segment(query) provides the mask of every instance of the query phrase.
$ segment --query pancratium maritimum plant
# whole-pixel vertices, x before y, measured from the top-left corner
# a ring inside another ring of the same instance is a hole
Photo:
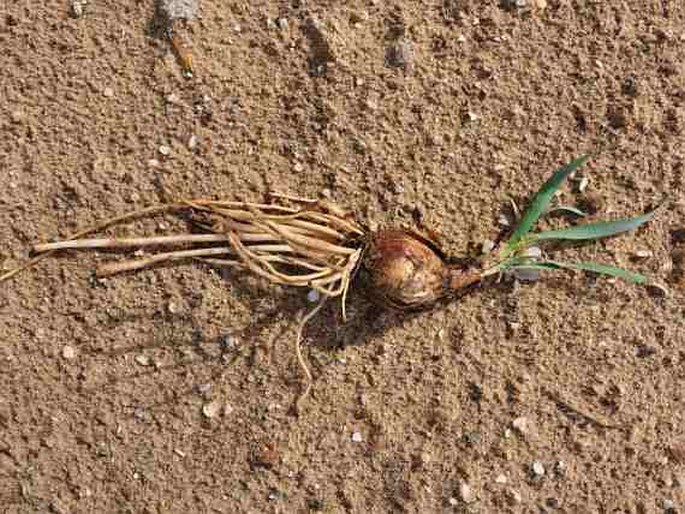
[[[648,284],[648,278],[621,268],[593,262],[568,262],[544,258],[538,248],[548,243],[564,241],[583,242],[605,238],[637,228],[652,218],[655,211],[635,217],[577,225],[557,230],[533,232],[534,227],[547,210],[554,195],[566,178],[590,159],[589,154],[574,160],[554,173],[535,195],[511,235],[475,266],[466,268],[451,263],[435,242],[415,231],[403,229],[382,230],[372,233],[339,208],[325,202],[275,195],[266,203],[197,199],[155,206],[113,218],[62,241],[37,244],[33,249],[37,256],[21,267],[0,276],[0,283],[47,256],[61,250],[87,249],[156,248],[159,252],[132,259],[107,263],[96,269],[98,277],[142,269],[167,262],[192,259],[218,266],[247,270],[277,284],[314,289],[320,293],[320,301],[311,311],[301,317],[296,338],[297,357],[306,377],[306,386],[298,399],[298,404],[308,394],[312,380],[300,348],[303,327],[329,299],[340,297],[344,320],[346,298],[352,279],[359,268],[364,267],[376,297],[382,305],[402,310],[429,309],[439,301],[449,299],[473,284],[506,271],[567,269],[587,271],[616,277],[638,284]],[[130,238],[92,238],[86,237],[115,224],[158,213],[189,213],[198,220],[203,233],[180,234]]]

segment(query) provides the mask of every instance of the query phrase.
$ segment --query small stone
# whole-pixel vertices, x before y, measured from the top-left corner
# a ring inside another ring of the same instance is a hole
[[[467,39],[466,38],[463,34],[461,34],[457,36],[457,41],[460,43],[465,43]]]
[[[212,383],[206,382],[208,383],[204,383],[196,385],[196,389],[199,394],[203,395],[207,394],[211,391],[212,387]]]
[[[580,193],[584,192],[587,188],[589,184],[589,179],[587,176],[583,176],[579,181],[578,184],[577,189],[579,193]]]
[[[492,252],[496,245],[495,241],[489,240],[485,240],[482,244],[481,251],[483,255],[486,255]]]
[[[533,3],[536,8],[540,10],[543,10],[547,8],[547,0],[534,0]]]
[[[207,418],[210,419],[214,418],[221,413],[222,405],[218,400],[215,400],[210,402],[203,405],[202,410],[203,415]]]
[[[457,506],[459,502],[458,501],[456,498],[452,497],[451,496],[448,500],[449,505],[452,506]]]
[[[142,354],[135,357],[135,360],[139,365],[144,366],[148,366],[151,364],[151,360],[149,356]]]
[[[308,302],[313,303],[317,303],[321,300],[320,299],[321,296],[319,291],[314,289],[311,289],[307,294],[307,298]]]
[[[545,473],[545,469],[542,463],[538,461],[536,461],[532,464],[531,468],[534,475],[540,477],[544,475]]]
[[[169,313],[173,315],[179,314],[181,312],[182,308],[180,303],[176,301],[172,300],[170,300],[167,307]]]
[[[675,509],[675,504],[673,500],[668,499],[664,499],[662,503],[663,509],[668,513],[673,512]]]
[[[298,173],[302,172],[304,169],[303,165],[300,162],[296,162],[293,167],[293,170]]]
[[[352,442],[359,443],[363,441],[363,437],[361,432],[357,431],[356,431],[352,433],[351,438]]]
[[[645,249],[641,249],[634,252],[634,256],[638,258],[644,259],[649,258],[653,256],[653,252],[650,250]]]
[[[522,416],[518,417],[512,421],[512,428],[522,435],[526,435],[529,431],[530,425],[528,418]]]
[[[502,214],[498,216],[498,224],[504,227],[508,227],[512,224],[511,223],[509,219],[506,215]]]
[[[226,334],[221,340],[221,346],[223,351],[234,351],[237,347],[238,341],[236,337],[231,334]]]
[[[180,99],[178,95],[174,93],[171,93],[165,97],[165,101],[169,104],[178,104],[180,103]]]
[[[85,5],[88,3],[87,0],[71,0],[70,5],[70,12],[71,16],[75,18],[79,18],[83,16],[84,12]]]
[[[411,43],[402,39],[389,46],[386,50],[385,61],[386,65],[390,67],[399,68],[403,69],[406,72],[410,71],[412,67],[412,61],[413,55]]]
[[[177,20],[179,19],[192,20],[197,17],[199,9],[198,0],[159,0],[159,7],[169,20]]]
[[[561,476],[565,475],[567,467],[566,463],[562,460],[560,460],[556,462],[554,469],[556,474],[560,476]]]
[[[160,145],[158,149],[158,151],[161,155],[165,156],[169,156],[171,152],[171,148],[167,145]]]
[[[69,345],[65,345],[62,350],[62,354],[63,358],[67,360],[71,360],[75,358],[76,356],[76,352],[75,348]]]
[[[158,168],[160,165],[161,164],[159,160],[152,158],[154,159],[149,159],[147,162],[148,166],[152,168]]]
[[[470,485],[465,482],[462,482],[459,487],[459,495],[461,499],[464,503],[471,503],[475,501],[475,496]]]
[[[500,484],[506,484],[508,480],[507,476],[504,474],[499,474],[495,479],[495,483]]]
[[[673,442],[669,448],[669,453],[671,457],[676,463],[681,464],[685,464],[685,439]]]
[[[195,150],[198,144],[198,140],[197,136],[193,134],[190,137],[187,144],[189,149],[191,150]]]
[[[103,96],[107,97],[105,98],[110,98],[114,96],[114,90],[110,87],[106,87],[103,91]]]
[[[276,24],[281,31],[287,31],[289,27],[289,23],[287,18],[281,17],[280,17],[276,19]]]
[[[145,419],[145,411],[143,407],[139,406],[137,406],[134,410],[133,415],[137,420],[142,421]]]

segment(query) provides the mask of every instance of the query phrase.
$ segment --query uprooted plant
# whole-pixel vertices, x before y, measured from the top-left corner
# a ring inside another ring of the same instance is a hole
[[[298,361],[306,377],[306,384],[296,403],[300,403],[309,393],[312,377],[301,352],[302,331],[307,322],[317,313],[328,299],[340,297],[344,321],[346,297],[352,279],[360,267],[364,267],[373,290],[381,304],[402,310],[428,309],[439,301],[452,298],[468,287],[500,273],[521,270],[580,270],[617,277],[636,284],[648,284],[647,277],[617,267],[591,262],[568,262],[544,258],[539,246],[557,242],[585,242],[608,237],[637,228],[653,217],[654,211],[636,217],[578,225],[556,230],[533,232],[533,228],[546,211],[555,193],[566,178],[590,159],[589,154],[574,160],[557,171],[534,196],[515,229],[505,241],[470,268],[452,264],[434,241],[412,230],[394,229],[371,233],[333,204],[275,194],[268,203],[257,203],[200,199],[155,206],[113,218],[64,240],[34,245],[35,257],[21,267],[0,276],[0,283],[56,251],[80,249],[100,249],[186,247],[102,265],[96,272],[99,277],[141,269],[167,262],[193,259],[217,266],[248,270],[276,284],[314,289],[320,293],[320,302],[300,319],[295,344]],[[204,232],[134,238],[86,238],[91,234],[118,223],[160,213],[190,213]]]

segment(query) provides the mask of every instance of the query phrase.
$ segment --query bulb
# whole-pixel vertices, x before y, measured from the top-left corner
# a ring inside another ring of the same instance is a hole
[[[373,235],[367,251],[364,264],[370,275],[370,283],[375,292],[387,304],[402,309],[420,308],[430,306],[449,292],[449,269],[442,257],[425,239],[409,231],[388,230],[379,232]]]
[[[447,264],[442,253],[433,243],[416,233],[402,230],[387,230],[373,234],[365,255],[364,265],[370,276],[370,283],[375,295],[386,305],[404,310],[417,310],[431,307],[438,301],[482,279],[481,271],[474,269],[464,270]]]

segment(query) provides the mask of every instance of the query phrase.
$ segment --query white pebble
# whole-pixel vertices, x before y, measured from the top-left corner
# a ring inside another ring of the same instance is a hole
[[[312,289],[307,293],[307,298],[308,302],[313,303],[318,303],[320,300],[320,293],[318,290]]]
[[[198,140],[197,136],[193,134],[194,135],[191,135],[188,141],[188,147],[190,150],[194,150],[196,148],[198,144]]]
[[[495,478],[495,482],[499,484],[506,484],[508,480],[506,475],[502,474],[500,474]]]
[[[534,461],[532,465],[532,469],[533,473],[537,476],[543,476],[545,473],[545,469],[542,463],[538,461]]]
[[[459,503],[457,499],[453,497],[450,497],[448,500],[449,505],[451,506],[455,506]]]
[[[488,254],[495,248],[496,244],[494,241],[490,240],[485,240],[482,244],[481,251],[483,255],[487,255]]]
[[[498,217],[498,221],[499,225],[506,227],[509,227],[511,223],[507,216],[503,214],[502,214]]]
[[[356,443],[359,443],[363,441],[363,437],[361,432],[357,431],[354,431],[351,436],[351,440]]]
[[[149,159],[147,163],[149,167],[154,168],[156,168],[160,166],[160,161],[156,159]]]
[[[75,348],[69,345],[65,345],[62,350],[62,355],[64,359],[70,360],[75,358],[76,356],[76,352]]]
[[[529,428],[529,421],[526,417],[520,416],[522,417],[518,417],[512,421],[512,428],[513,428],[522,435],[528,434]]]
[[[171,151],[171,149],[169,146],[165,145],[160,145],[158,149],[159,153],[164,156],[166,156],[170,155]]]
[[[106,87],[103,91],[103,96],[110,98],[114,96],[114,90],[110,87]]]
[[[653,256],[653,252],[649,250],[645,249],[641,249],[634,252],[635,257],[642,258],[648,258]]]
[[[181,305],[177,302],[173,300],[170,300],[167,307],[169,313],[174,315],[180,313],[182,309]]]
[[[471,503],[475,501],[475,496],[470,485],[465,482],[462,482],[459,487],[459,493],[461,500],[465,503]]]
[[[202,408],[202,412],[204,416],[210,419],[215,417],[220,414],[221,408],[221,403],[217,400],[215,400],[205,404]]]
[[[143,366],[149,366],[151,361],[150,362],[150,358],[146,355],[140,354],[142,355],[138,355],[135,357],[135,361],[139,364]]]

